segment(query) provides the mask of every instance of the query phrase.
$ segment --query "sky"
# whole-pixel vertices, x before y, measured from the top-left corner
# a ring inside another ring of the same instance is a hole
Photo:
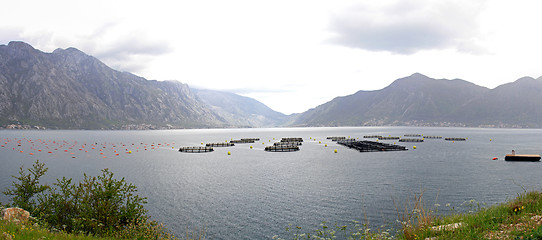
[[[228,91],[256,99],[277,111],[287,114],[303,112],[340,96],[350,95],[360,90],[376,90],[384,88],[397,79],[420,73],[435,79],[461,79],[490,88],[528,76],[536,78],[542,76],[542,67],[539,60],[542,52],[542,33],[540,29],[542,1],[534,0],[404,0],[364,0],[360,1],[340,0],[327,1],[311,0],[276,0],[270,1],[246,0],[200,0],[196,1],[82,0],[25,0],[9,1],[3,0],[0,18],[0,45],[15,41],[23,41],[44,52],[51,52],[58,48],[74,47],[100,60],[114,69],[133,73],[150,80],[176,80],[187,84],[191,87]]]

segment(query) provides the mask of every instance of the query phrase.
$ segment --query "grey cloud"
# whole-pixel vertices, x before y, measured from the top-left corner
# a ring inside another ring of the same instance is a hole
[[[24,41],[30,44],[34,47],[43,51],[52,51],[57,48],[64,48],[73,47],[97,58],[116,70],[135,72],[145,69],[147,63],[155,57],[169,53],[173,51],[172,43],[158,39],[149,38],[146,34],[141,33],[137,31],[128,32],[124,35],[110,34],[115,32],[117,24],[111,23],[104,23],[103,25],[85,35],[66,35],[46,30],[27,32],[22,28],[18,28],[0,29],[0,44],[6,44],[14,40]]]
[[[330,29],[335,35],[329,42],[349,47],[363,49],[371,51],[386,51],[401,54],[412,54],[422,50],[453,48],[459,51],[469,51],[473,53],[480,53],[482,49],[474,49],[475,43],[466,48],[467,43],[476,39],[480,35],[477,19],[484,5],[481,1],[444,1],[416,0],[414,1],[397,1],[392,4],[381,6],[362,4],[351,7],[333,16],[331,20]]]
[[[119,39],[108,45],[97,47],[100,48],[96,50],[95,56],[99,58],[110,58],[114,59],[125,60],[131,56],[140,55],[153,56],[157,56],[165,54],[171,52],[172,48],[169,43],[165,42],[155,41],[148,40],[144,38],[140,38],[136,37],[126,36],[125,39]]]
[[[103,39],[103,42],[95,42],[89,43],[90,50],[93,56],[111,65],[115,69],[132,72],[144,69],[147,61],[154,57],[166,54],[173,51],[173,47],[169,42],[161,40],[148,38],[146,34],[135,31],[130,32],[127,34],[119,36],[114,39],[107,39],[103,36],[107,36],[109,31],[114,31],[116,24],[106,24],[95,31],[89,39]]]

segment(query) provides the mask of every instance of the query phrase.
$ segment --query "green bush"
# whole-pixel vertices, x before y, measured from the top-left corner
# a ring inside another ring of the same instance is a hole
[[[104,169],[101,176],[94,177],[90,177],[85,174],[82,182],[78,184],[72,184],[72,179],[63,178],[56,182],[48,195],[43,195],[39,200],[38,213],[38,217],[46,221],[50,226],[70,232],[79,232],[103,235],[116,231],[128,225],[128,224],[137,222],[145,216],[146,211],[142,205],[146,203],[145,199],[136,195],[137,189],[134,185],[126,183],[124,177],[120,180],[114,179],[113,174],[108,169]]]
[[[27,210],[43,224],[51,229],[64,231],[70,233],[79,233],[106,236],[130,235],[131,238],[150,238],[160,239],[172,237],[163,226],[149,219],[143,206],[146,202],[146,198],[139,197],[136,193],[138,189],[133,185],[127,183],[124,178],[118,180],[113,178],[114,174],[107,169],[102,170],[102,174],[96,177],[90,177],[85,174],[83,181],[77,184],[72,183],[72,179],[63,178],[56,181],[52,187],[39,185],[39,178],[44,175],[47,170],[44,164],[37,161],[30,170],[30,174],[26,174],[22,166],[19,172],[20,176],[14,178],[19,181],[13,183],[14,189],[9,189],[3,192],[11,197],[13,204]]]
[[[8,196],[12,196],[11,200],[13,205],[21,208],[33,213],[36,207],[35,196],[42,193],[48,189],[49,189],[49,186],[39,184],[39,178],[43,176],[47,172],[48,168],[45,168],[45,163],[40,163],[38,159],[33,165],[33,168],[28,169],[29,173],[27,175],[24,170],[24,166],[21,166],[19,170],[19,177],[13,176],[12,177],[19,181],[15,182],[11,182],[14,189],[8,189],[2,193]]]

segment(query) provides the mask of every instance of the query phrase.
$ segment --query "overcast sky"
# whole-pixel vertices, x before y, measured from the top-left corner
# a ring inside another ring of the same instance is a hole
[[[281,0],[265,1],[250,0],[140,1],[17,0],[3,2],[0,17],[0,45],[15,40],[24,41],[45,52],[51,52],[57,48],[75,47],[99,59],[114,69],[128,71],[151,80],[177,80],[195,87],[230,91],[257,99],[275,110],[288,114],[308,110],[339,96],[352,94],[359,90],[375,90],[384,88],[396,79],[418,72],[433,78],[462,79],[490,88],[527,76],[538,78],[542,75],[541,55],[542,51],[542,0],[507,0],[481,1],[472,0],[352,1]]]

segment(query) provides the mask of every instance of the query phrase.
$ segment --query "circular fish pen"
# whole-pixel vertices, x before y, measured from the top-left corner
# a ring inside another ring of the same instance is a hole
[[[194,153],[199,153],[212,152],[215,150],[211,147],[181,147],[179,150],[179,152]]]

